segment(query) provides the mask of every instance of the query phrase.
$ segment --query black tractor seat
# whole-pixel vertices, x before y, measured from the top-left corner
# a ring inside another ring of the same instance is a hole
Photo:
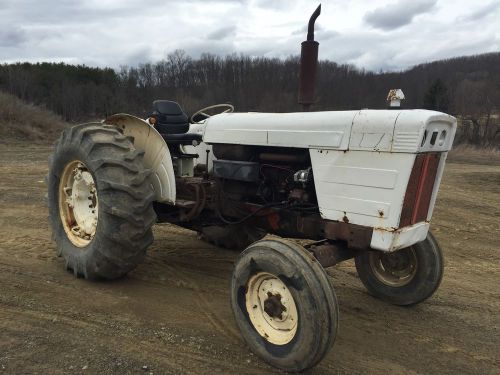
[[[182,158],[196,158],[199,156],[195,154],[186,154],[180,146],[185,145],[191,145],[195,146],[202,142],[202,134],[188,133],[190,125],[188,120],[188,116],[183,112],[179,104],[173,101],[165,100],[157,100],[153,102],[153,111],[151,116],[156,119],[155,127],[167,144],[170,151],[173,157]]]
[[[157,100],[153,102],[153,111],[151,116],[156,118],[156,122],[155,127],[160,134],[183,134],[188,132],[189,126],[188,116],[183,112],[179,104],[173,101],[163,100]]]

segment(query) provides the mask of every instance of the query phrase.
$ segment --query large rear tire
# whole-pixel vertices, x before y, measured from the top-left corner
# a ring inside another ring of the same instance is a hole
[[[144,259],[146,250],[153,240],[152,227],[156,220],[156,216],[152,206],[154,193],[148,181],[149,171],[143,167],[143,152],[137,151],[133,145],[133,138],[125,136],[114,126],[95,123],[79,125],[65,130],[54,146],[54,151],[49,160],[48,193],[49,219],[57,246],[57,253],[66,260],[66,268],[72,270],[76,276],[82,276],[88,279],[113,279],[121,277],[133,269]]]
[[[301,371],[314,366],[321,361],[333,344],[336,336],[338,321],[338,303],[332,286],[325,271],[312,255],[300,245],[286,240],[272,238],[259,241],[253,244],[241,253],[235,264],[231,285],[231,304],[236,322],[244,339],[253,352],[272,365],[286,371]]]
[[[442,279],[444,268],[444,264],[442,252],[434,236],[429,232],[425,240],[407,248],[399,250],[393,253],[385,253],[378,251],[365,251],[355,258],[355,263],[358,274],[362,282],[370,294],[380,299],[396,305],[404,306],[417,304],[429,298],[438,288]]]

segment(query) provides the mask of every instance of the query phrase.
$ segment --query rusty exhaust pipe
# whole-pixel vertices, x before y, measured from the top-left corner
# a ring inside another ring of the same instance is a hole
[[[301,54],[300,65],[299,84],[298,103],[302,105],[304,111],[309,111],[310,107],[315,101],[315,89],[316,75],[318,56],[318,51],[319,43],[314,40],[314,28],[315,22],[321,12],[321,3],[313,13],[310,18],[308,26],[307,40],[301,43]]]

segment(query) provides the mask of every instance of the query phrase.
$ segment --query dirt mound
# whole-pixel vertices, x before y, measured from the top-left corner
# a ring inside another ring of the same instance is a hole
[[[63,129],[69,125],[53,112],[38,106],[26,103],[16,97],[0,91],[0,143],[15,141],[29,141],[39,143],[46,143],[53,142],[60,134]]]

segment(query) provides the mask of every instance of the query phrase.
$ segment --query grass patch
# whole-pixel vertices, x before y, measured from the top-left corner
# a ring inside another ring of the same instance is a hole
[[[0,142],[3,143],[15,141],[30,141],[36,143],[47,143],[52,142],[58,138],[63,129],[69,125],[58,116],[52,112],[42,107],[26,103],[12,95],[0,91]]]
[[[494,165],[500,165],[500,149],[496,148],[479,148],[471,145],[465,144],[461,144],[457,146],[454,146],[448,155],[448,160],[451,162],[464,163],[471,164]]]

